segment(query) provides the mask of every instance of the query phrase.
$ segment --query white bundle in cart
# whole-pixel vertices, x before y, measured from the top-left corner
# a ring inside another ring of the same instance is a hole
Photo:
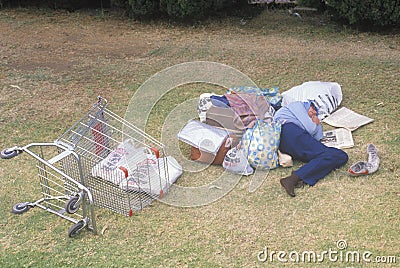
[[[149,193],[150,194],[159,195],[168,190],[168,189],[182,173],[182,168],[173,156],[170,156],[158,158],[153,154],[148,151],[148,148],[138,146],[133,139],[128,139],[123,142],[103,160],[93,167],[92,171],[92,175],[114,183],[124,190],[131,190]]]

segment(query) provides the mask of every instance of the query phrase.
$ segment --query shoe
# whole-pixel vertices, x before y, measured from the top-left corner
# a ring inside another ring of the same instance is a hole
[[[304,188],[305,184],[301,179],[295,186],[295,188]]]
[[[358,161],[360,162],[357,162],[351,166],[350,167],[348,171],[349,175],[352,176],[368,175],[369,174],[367,166],[367,162],[363,161]]]
[[[370,144],[367,146],[368,162],[367,164],[368,174],[371,174],[377,171],[379,167],[380,161],[379,157],[378,156],[378,152],[374,144]]]
[[[295,188],[301,180],[296,174],[292,172],[292,174],[288,177],[282,178],[280,181],[280,183],[287,193],[289,195],[292,197],[295,197],[295,191],[294,193]]]

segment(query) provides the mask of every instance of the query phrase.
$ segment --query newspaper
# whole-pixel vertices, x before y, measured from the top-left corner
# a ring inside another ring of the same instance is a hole
[[[350,129],[348,130],[353,131],[362,126],[369,123],[373,122],[374,120],[370,118],[363,115],[357,113],[347,108],[343,107],[338,110],[327,117],[321,122],[323,122],[330,125],[334,127],[345,128]]]
[[[323,132],[323,137],[321,140],[322,143],[329,147],[335,147],[340,149],[349,148],[353,147],[354,145],[352,134],[350,130],[345,128],[338,128],[336,129],[335,129]]]

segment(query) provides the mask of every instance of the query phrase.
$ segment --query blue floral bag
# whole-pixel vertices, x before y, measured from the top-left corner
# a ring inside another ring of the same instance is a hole
[[[257,169],[264,170],[268,170],[276,168],[279,166],[278,156],[279,142],[280,144],[281,122],[268,122],[261,120],[257,120],[253,128],[246,130],[242,138],[242,142],[243,146],[247,149],[248,157],[248,161],[252,167]]]

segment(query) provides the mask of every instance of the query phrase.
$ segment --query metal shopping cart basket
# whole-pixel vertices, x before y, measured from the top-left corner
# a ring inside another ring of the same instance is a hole
[[[164,145],[154,138],[108,109],[106,99],[99,97],[92,110],[85,115],[56,141],[69,147],[80,156],[82,165],[83,183],[92,193],[95,205],[131,217],[133,213],[141,210],[157,198],[162,198],[171,185],[168,170],[169,159],[166,155]]]
[[[69,236],[73,236],[86,226],[96,233],[96,229],[93,205],[105,208],[124,215],[130,216],[158,198],[162,198],[170,185],[168,169],[168,158],[165,154],[165,146],[152,137],[111,111],[107,107],[107,100],[100,97],[91,110],[55,141],[51,143],[36,143],[25,146],[6,149],[1,152],[1,157],[7,159],[16,156],[22,152],[26,152],[38,160],[39,176],[43,197],[35,202],[20,203],[14,206],[13,213],[25,213],[29,208],[37,206],[76,223],[69,231]],[[57,149],[49,159],[44,153],[45,149]],[[70,215],[77,216],[78,213],[80,218],[76,219]],[[33,152],[32,148],[38,149],[38,153]]]

